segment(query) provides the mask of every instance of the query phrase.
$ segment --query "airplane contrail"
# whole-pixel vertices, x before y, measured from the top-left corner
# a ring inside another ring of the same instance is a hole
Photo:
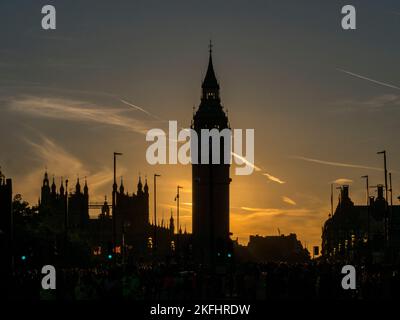
[[[263,173],[263,175],[267,177],[270,180],[277,183],[281,184],[285,184],[286,182],[274,176],[267,173]]]
[[[372,79],[355,73],[342,69],[338,69],[340,68],[336,69],[339,71],[355,77],[378,84],[382,86],[385,86],[393,89],[400,90],[400,87],[387,83]]]
[[[286,196],[282,196],[283,203],[284,202],[292,205],[296,205],[296,202],[290,198]]]
[[[321,160],[317,159],[309,158],[301,156],[291,156],[291,158],[321,164],[333,166],[344,167],[353,168],[366,169],[370,170],[383,171],[383,169],[378,167],[374,167],[361,165],[344,163],[328,161]]]
[[[245,158],[233,152],[231,152],[232,156],[239,159],[246,164],[251,167],[256,171],[265,176],[271,181],[281,184],[285,184],[286,182],[281,180],[281,179],[265,172],[263,173],[259,171],[263,171],[264,170],[249,161]]]
[[[159,118],[159,117],[152,114],[146,110],[125,100],[121,99],[119,99],[119,101],[131,107],[144,113],[153,118],[159,120],[163,120]]]
[[[258,167],[253,163],[252,163],[245,158],[233,152],[230,153],[236,158],[240,160],[244,163],[251,167],[257,171],[261,171],[262,170]]]

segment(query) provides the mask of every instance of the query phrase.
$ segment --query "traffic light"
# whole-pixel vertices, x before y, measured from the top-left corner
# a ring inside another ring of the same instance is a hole
[[[114,256],[113,248],[113,244],[110,242],[109,241],[107,250],[106,255],[106,259],[110,261],[113,260]]]
[[[26,261],[27,259],[26,255],[22,255],[21,258],[22,261]]]

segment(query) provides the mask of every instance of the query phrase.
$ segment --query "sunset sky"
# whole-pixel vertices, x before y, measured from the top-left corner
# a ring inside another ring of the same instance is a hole
[[[37,203],[45,167],[51,176],[55,174],[58,187],[61,176],[68,177],[72,189],[78,175],[83,180],[87,176],[91,201],[103,201],[106,194],[111,199],[112,163],[114,150],[124,154],[118,161],[118,177],[123,176],[126,191],[135,192],[139,174],[149,177],[151,215],[153,211],[153,174],[158,172],[158,214],[168,220],[171,208],[175,209],[176,185],[182,186],[181,226],[191,232],[191,167],[181,165],[148,165],[145,158],[146,147],[145,134],[151,128],[167,128],[169,120],[177,120],[180,127],[190,127],[193,109],[200,104],[201,83],[206,71],[208,59],[208,42],[212,38],[214,67],[220,84],[222,103],[227,110],[232,128],[255,128],[255,165],[261,169],[250,176],[236,176],[231,169],[231,231],[243,244],[247,243],[250,234],[269,235],[294,232],[309,247],[320,244],[322,226],[330,211],[330,184],[334,182],[351,184],[350,195],[355,203],[363,204],[365,200],[365,182],[360,177],[368,173],[371,185],[383,183],[382,158],[376,151],[387,150],[389,171],[393,173],[394,199],[400,194],[400,62],[400,3],[396,1],[350,1],[357,8],[357,31],[344,31],[341,27],[341,8],[347,1],[143,1],[6,1],[0,2],[0,165],[3,172],[14,180],[14,193],[21,193],[32,205]],[[52,3],[57,9],[57,29],[52,31],[41,30],[41,7]]]

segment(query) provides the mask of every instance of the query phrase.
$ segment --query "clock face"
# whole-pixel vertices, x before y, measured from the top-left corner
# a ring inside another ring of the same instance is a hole
[[[397,264],[400,258],[400,208],[399,204],[400,146],[400,76],[399,53],[400,4],[395,1],[196,1],[75,1],[51,1],[2,1],[0,8],[0,246],[6,257],[0,264],[6,281],[20,279],[22,287],[28,274],[35,274],[35,289],[58,299],[101,299],[113,296],[130,300],[148,300],[166,297],[179,301],[183,297],[213,299],[272,299],[378,298],[383,278],[398,282]],[[224,290],[211,283],[177,295],[176,282],[194,280],[201,269],[223,281],[256,275],[267,289],[249,280],[248,289],[234,281]],[[112,279],[119,282],[131,276],[138,282],[128,290],[94,290],[93,280],[98,278],[102,288]],[[61,272],[73,276],[71,293],[57,287]],[[12,299],[35,299],[39,298],[11,285]],[[158,274],[165,287],[157,288],[146,280]],[[326,284],[319,281],[326,273],[336,274]],[[168,309],[156,308],[150,314],[167,315]],[[88,293],[79,287],[85,281]],[[329,286],[340,289],[329,294]],[[181,309],[169,310],[179,316]],[[367,290],[371,282],[377,290]]]

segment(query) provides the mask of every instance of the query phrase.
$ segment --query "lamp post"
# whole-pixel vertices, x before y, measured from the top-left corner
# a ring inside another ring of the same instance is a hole
[[[175,200],[176,198],[177,204],[177,251],[179,248],[179,239],[180,235],[179,233],[180,229],[179,218],[179,209],[180,205],[179,203],[180,193],[180,189],[182,189],[184,188],[178,185],[177,188],[177,194]]]
[[[393,197],[392,182],[392,174],[390,171],[389,176],[389,183],[390,199],[390,205],[393,206]]]
[[[154,253],[156,251],[156,247],[157,227],[157,210],[156,193],[156,185],[157,177],[158,177],[162,176],[158,174],[154,174],[154,234],[153,249]]]
[[[117,228],[116,221],[116,195],[117,191],[116,172],[116,160],[117,156],[122,155],[122,153],[115,152],[113,153],[114,159],[113,157],[114,163],[113,162],[114,168],[113,177],[114,183],[113,181],[112,200],[112,242],[113,247],[112,251],[115,256],[116,252],[116,232]]]
[[[369,176],[367,175],[365,175],[360,178],[364,178],[366,181],[366,197],[367,215],[367,241],[369,245],[370,231],[370,215],[369,198]]]
[[[384,233],[385,245],[387,242],[388,227],[387,222],[387,212],[388,194],[388,190],[387,171],[387,163],[386,150],[382,150],[384,151],[377,152],[377,154],[383,154],[384,160],[384,169],[385,187],[385,208],[386,206],[384,221]]]
[[[393,212],[393,198],[392,179],[392,174],[390,171],[389,176],[389,182],[390,200],[390,207],[388,221],[388,236],[389,246],[391,246],[391,238],[392,230]]]
[[[69,180],[67,178],[65,182],[66,183],[65,202],[65,209],[64,224],[65,234],[65,238],[67,238],[68,228],[68,222],[69,218],[68,209],[68,184]]]

